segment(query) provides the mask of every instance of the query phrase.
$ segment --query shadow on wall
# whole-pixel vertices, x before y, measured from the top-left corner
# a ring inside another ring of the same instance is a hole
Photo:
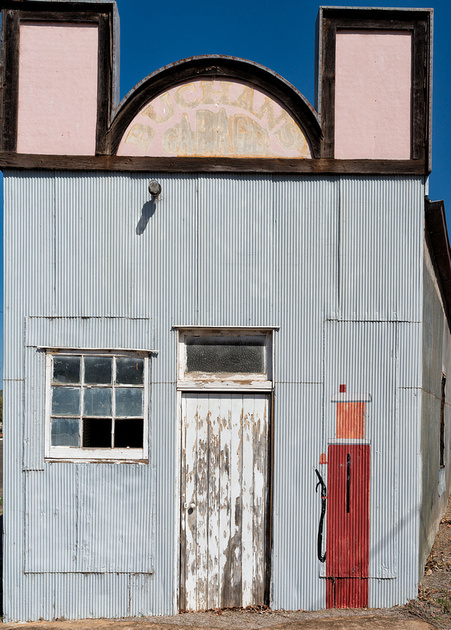
[[[141,235],[145,230],[149,220],[155,212],[156,208],[156,204],[153,199],[147,202],[143,205],[142,212],[141,216],[138,223],[136,227],[136,234]]]

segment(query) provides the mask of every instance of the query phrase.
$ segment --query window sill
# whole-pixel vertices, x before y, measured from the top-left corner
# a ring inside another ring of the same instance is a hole
[[[46,462],[100,463],[148,463],[148,455],[144,453],[142,448],[138,449],[102,449],[88,448],[82,449],[66,448],[62,447],[61,449],[52,448],[46,456],[45,459]]]
[[[202,390],[227,391],[234,390],[238,391],[242,390],[263,391],[265,392],[274,390],[272,381],[262,380],[236,380],[232,381],[212,380],[201,380],[179,381],[177,385],[177,390],[182,391],[188,391],[193,390],[197,391]]]

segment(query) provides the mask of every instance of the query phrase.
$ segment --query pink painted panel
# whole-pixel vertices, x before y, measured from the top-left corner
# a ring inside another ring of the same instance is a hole
[[[17,152],[24,153],[70,155],[95,155],[97,109],[98,43],[98,30],[97,25],[24,23],[20,27],[18,126]]]
[[[397,31],[391,32],[343,31],[337,33],[336,44],[335,123],[335,157],[345,159],[359,158],[378,159],[411,159],[411,94],[412,42],[410,33]]]
[[[205,80],[186,83],[170,89],[149,102],[137,115],[129,125],[120,143],[117,154],[123,156],[200,156],[310,158],[311,154],[307,141],[301,129],[285,108],[266,93],[253,86],[238,82],[223,80]]]

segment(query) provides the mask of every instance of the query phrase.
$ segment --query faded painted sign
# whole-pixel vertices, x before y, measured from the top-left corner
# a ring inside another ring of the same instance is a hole
[[[186,83],[170,89],[149,102],[135,117],[125,132],[118,149],[118,156],[140,156],[257,157],[310,158],[311,154],[305,136],[297,123],[283,106],[263,91],[242,83],[227,81],[203,80]]]

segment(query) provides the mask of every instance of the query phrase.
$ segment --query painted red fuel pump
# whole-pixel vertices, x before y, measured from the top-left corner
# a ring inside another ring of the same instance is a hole
[[[326,562],[326,608],[359,608],[368,606],[369,548],[369,503],[370,481],[370,445],[365,439],[365,415],[366,403],[371,401],[371,396],[367,394],[346,394],[346,385],[340,385],[340,391],[332,397],[332,402],[336,403],[336,438],[329,441],[327,459],[322,453],[319,464],[327,464],[327,530],[326,553],[319,559]],[[321,491],[324,507],[326,494],[324,483]],[[318,555],[320,556],[320,536],[318,542]],[[323,506],[321,521],[325,518]]]

